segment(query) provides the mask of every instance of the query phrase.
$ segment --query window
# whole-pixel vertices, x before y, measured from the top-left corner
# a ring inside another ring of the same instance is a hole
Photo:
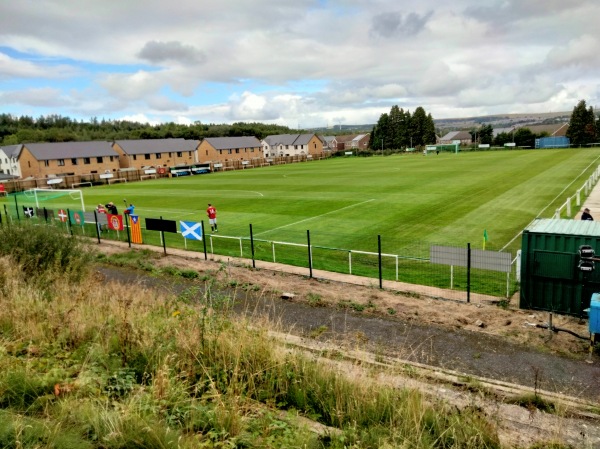
[[[192,152],[190,151],[189,150],[188,154],[191,158],[192,155]]]
[[[228,149],[227,151],[228,153],[226,154],[232,154],[232,149]]]
[[[65,163],[64,159],[58,159],[57,161],[57,165],[60,166],[64,166],[65,164]]]
[[[162,157],[161,153],[156,153],[156,159],[161,159],[161,155]]]
[[[171,158],[172,154],[172,152],[168,152],[168,157]]]
[[[235,153],[238,154],[239,154],[240,150],[239,152],[239,148],[237,148],[236,150],[235,148]]]
[[[182,152],[177,152],[177,157],[182,157]]]
[[[206,150],[206,156],[208,156],[208,150]]]
[[[146,160],[150,160],[151,155],[150,154],[146,154],[144,155],[145,159]]]
[[[97,157],[96,160],[97,163],[103,163],[103,157]]]
[[[137,155],[133,155],[133,160],[135,161],[137,159]]]
[[[110,156],[110,160],[109,158],[110,162],[113,162],[113,156]]]
[[[71,158],[71,163],[72,165],[76,165],[78,164],[77,159],[78,158]]]
[[[91,162],[90,158],[83,158],[84,164],[89,165]]]
[[[50,165],[48,160],[45,160],[44,162],[44,166],[46,167],[50,167],[48,166]]]

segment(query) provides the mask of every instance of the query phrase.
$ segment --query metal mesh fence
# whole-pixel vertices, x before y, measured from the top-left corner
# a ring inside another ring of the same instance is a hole
[[[471,249],[467,242],[462,246],[443,245],[439,243],[407,240],[399,236],[372,235],[358,240],[354,234],[335,232],[299,232],[283,229],[274,232],[263,232],[251,237],[249,224],[245,235],[206,234],[204,242],[184,239],[180,233],[162,233],[148,230],[142,226],[142,237],[144,245],[162,246],[204,253],[205,244],[207,253],[232,257],[258,260],[339,273],[398,282],[410,285],[421,286],[420,290],[435,296],[441,295],[440,289],[455,293],[462,292],[461,298],[467,299],[467,291],[502,298],[510,297],[519,288],[513,255],[504,253],[504,258],[510,261],[508,267],[500,270],[492,263],[487,265],[484,259],[498,253],[490,248],[486,251]],[[31,219],[50,225],[62,227],[66,232],[91,238],[107,239],[129,242],[127,227],[122,231],[109,230],[102,224],[100,235],[96,223],[87,221],[80,224],[59,221],[58,211],[53,210],[51,215],[36,214],[29,219],[15,207],[5,206],[4,221]],[[433,247],[447,249],[448,255],[442,257],[442,263],[431,259]],[[479,261],[467,266],[464,258],[471,254],[477,256]],[[350,241],[354,247],[344,247]]]

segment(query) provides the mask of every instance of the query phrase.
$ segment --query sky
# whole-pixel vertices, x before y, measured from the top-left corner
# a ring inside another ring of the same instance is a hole
[[[482,115],[571,111],[582,98],[590,106],[600,105],[600,0],[371,0],[174,0],[0,0],[0,113],[36,117],[55,114],[79,120],[130,120],[145,123],[210,123],[261,122],[303,128],[374,123],[394,105],[412,112],[421,105],[435,119],[471,117]]]

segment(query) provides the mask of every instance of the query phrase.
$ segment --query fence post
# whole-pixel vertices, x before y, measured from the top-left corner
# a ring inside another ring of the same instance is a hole
[[[18,205],[17,195],[15,194],[14,198],[15,200],[15,205],[17,216],[17,220],[20,221],[20,217]]]
[[[382,236],[378,235],[378,256],[379,276],[379,288],[381,289],[383,288],[382,283],[382,265],[381,246],[381,237]]]
[[[96,225],[96,230],[97,234],[98,244],[102,243],[101,242],[100,232],[101,226],[98,222],[98,217],[97,212],[98,211],[94,210],[94,214]]]
[[[252,256],[252,264],[253,268],[256,268],[255,261],[255,253],[253,237],[253,233],[252,224],[249,225],[250,233],[251,252]]]
[[[470,303],[470,286],[471,282],[470,278],[471,272],[471,247],[470,243],[468,243],[467,250],[467,303]]]
[[[309,272],[310,273],[309,276],[311,278],[313,277],[312,264],[312,255],[310,239],[310,232],[311,231],[307,230],[307,234],[308,252]]]
[[[161,232],[161,237],[163,245],[164,254],[165,256],[167,255],[166,246],[166,240],[164,234],[164,232],[161,228],[160,234]],[[160,217],[161,223],[163,219],[163,218],[161,215]]]
[[[131,248],[131,242],[129,224],[129,214],[124,213],[126,229],[129,248]]]
[[[205,260],[207,260],[208,259],[207,254],[206,239],[206,235],[204,229],[204,222],[202,219],[201,223],[202,235],[203,239],[203,244]]]

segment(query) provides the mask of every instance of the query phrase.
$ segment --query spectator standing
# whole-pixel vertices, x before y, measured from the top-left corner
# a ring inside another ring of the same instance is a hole
[[[114,215],[118,215],[118,211],[116,206],[115,206],[113,202],[109,202],[109,203],[105,205],[106,210],[108,214]]]
[[[585,208],[581,216],[581,220],[588,221],[592,221],[594,220],[590,212],[589,208]]]

